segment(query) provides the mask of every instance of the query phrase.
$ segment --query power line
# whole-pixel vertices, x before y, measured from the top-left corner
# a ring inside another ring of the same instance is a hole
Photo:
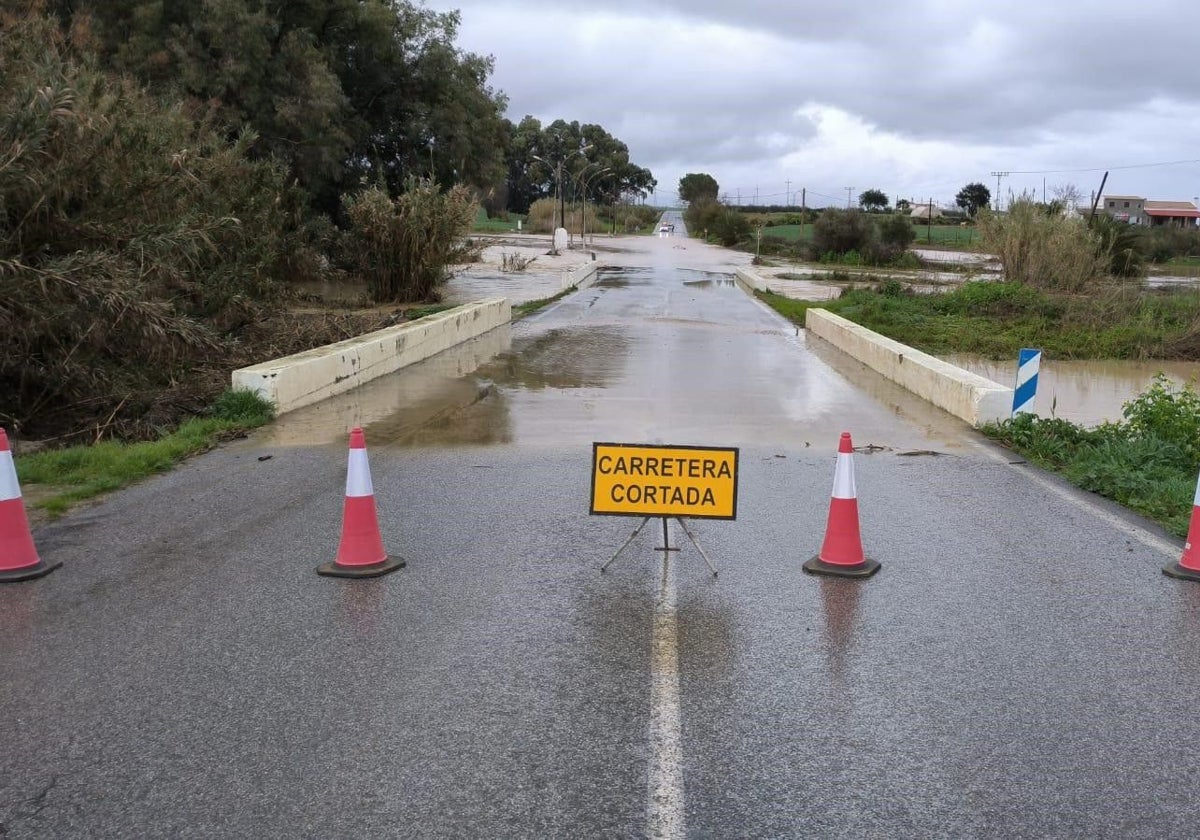
[[[1200,159],[1189,159],[1172,161],[1137,164],[1074,169],[1044,170],[1025,170],[1021,171],[1015,170],[1004,173],[1014,175],[1037,174],[1065,174],[1088,173],[1116,170],[1123,170],[1194,164],[1200,164]]]

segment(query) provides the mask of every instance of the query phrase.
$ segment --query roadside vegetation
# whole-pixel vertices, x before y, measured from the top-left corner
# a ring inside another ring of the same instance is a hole
[[[1123,421],[1087,428],[1056,418],[1042,418],[1026,413],[1014,419],[984,426],[983,433],[1047,469],[1061,474],[1077,486],[1113,500],[1157,522],[1177,537],[1187,537],[1197,484],[1197,470],[1200,465],[1200,397],[1190,385],[1179,389],[1160,376],[1147,391],[1124,405]]]
[[[173,430],[161,432],[156,439],[134,442],[107,440],[21,455],[14,461],[27,506],[54,519],[75,504],[124,487],[154,474],[167,471],[183,460],[210,449],[220,442],[243,434],[270,421],[274,415],[274,406],[249,391],[225,391],[205,414],[189,419]]]
[[[138,0],[31,0],[0,9],[0,328],[0,421],[14,439],[56,446],[103,440],[152,440],[205,410],[228,384],[231,369],[394,324],[419,306],[436,304],[452,266],[470,255],[469,235],[480,215],[527,214],[531,203],[563,192],[570,207],[608,208],[609,217],[628,219],[622,208],[654,188],[652,173],[630,161],[627,146],[596,124],[506,120],[507,98],[487,85],[493,61],[457,48],[459,14],[432,11],[414,0],[318,0],[292,5],[229,0],[213,4],[150,4]],[[343,296],[335,303],[322,297],[330,288]],[[604,224],[601,210],[588,221]]]
[[[916,219],[905,216],[914,231],[913,245],[920,247],[931,246],[967,250],[972,250],[979,242],[978,228],[974,225],[962,223],[938,223],[927,225],[924,220]],[[782,245],[812,242],[814,234],[813,222],[799,222],[800,213],[765,213],[761,214],[749,214],[752,227],[761,224],[764,242],[769,239],[781,240]]]
[[[1140,232],[1108,220],[1071,219],[1028,201],[1019,201],[1004,215],[981,214],[980,225],[982,247],[999,256],[1005,281],[971,280],[940,293],[916,294],[901,279],[857,276],[835,301],[798,301],[767,292],[759,295],[765,302],[800,325],[809,306],[819,306],[905,344],[934,355],[970,353],[997,359],[1014,358],[1022,347],[1038,347],[1054,359],[1175,359],[1200,361],[1200,289],[1160,290],[1147,288],[1141,278],[1155,242],[1171,244],[1159,254],[1186,264],[1199,235],[1196,231]],[[1186,536],[1200,469],[1200,400],[1193,382],[1178,388],[1161,376],[1144,392],[1123,406],[1123,421],[1086,428],[1058,418],[1041,418],[1028,414],[983,428],[986,435],[1084,489],[1105,496],[1159,523],[1176,536]],[[849,276],[832,273],[829,278],[849,280]]]
[[[1021,347],[1039,347],[1052,359],[1179,359],[1200,361],[1200,291],[1145,291],[1114,282],[1095,287],[1091,295],[1057,294],[1014,281],[972,281],[936,294],[915,294],[901,281],[891,277],[871,283],[868,275],[867,282],[847,289],[835,300],[816,302],[795,300],[771,293],[760,294],[765,301],[794,322],[802,324],[807,307],[819,306],[912,347],[934,355],[973,353],[996,359],[1014,358]]]

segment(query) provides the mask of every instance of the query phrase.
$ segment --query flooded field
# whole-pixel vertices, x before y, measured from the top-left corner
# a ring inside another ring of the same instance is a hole
[[[1043,358],[1040,368],[1035,410],[1040,417],[1056,417],[1087,426],[1098,425],[1104,421],[1121,421],[1123,404],[1146,390],[1157,374],[1162,373],[1179,386],[1189,383],[1195,386],[1200,378],[1200,362],[1103,360],[1099,361],[1057,360]],[[942,356],[945,361],[1009,387],[1015,385],[1017,361],[996,361],[969,355]]]

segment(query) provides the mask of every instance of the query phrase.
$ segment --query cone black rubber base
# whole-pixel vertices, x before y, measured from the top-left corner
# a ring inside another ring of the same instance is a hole
[[[335,561],[323,564],[317,567],[317,574],[325,576],[351,578],[371,578],[381,576],[405,567],[406,563],[405,559],[388,557],[384,561],[368,565],[356,566],[339,565]]]
[[[25,581],[43,577],[61,566],[61,562],[48,563],[41,560],[34,565],[0,572],[0,583]]]
[[[1176,562],[1165,566],[1162,571],[1167,576],[1179,579],[1200,582],[1200,571],[1184,568],[1180,563]]]
[[[880,570],[882,564],[868,558],[861,564],[851,566],[831,564],[821,560],[818,555],[803,564],[803,570],[811,574],[841,577],[858,578],[868,578]]]

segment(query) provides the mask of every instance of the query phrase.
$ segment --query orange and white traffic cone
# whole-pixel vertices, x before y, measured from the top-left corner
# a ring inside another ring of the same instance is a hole
[[[59,566],[61,562],[47,563],[39,558],[34,545],[6,431],[0,427],[0,582],[14,582],[34,579],[48,574]]]
[[[1190,519],[1188,537],[1180,560],[1163,568],[1163,573],[1171,577],[1200,582],[1200,482],[1198,482],[1192,513]]]
[[[842,432],[840,439],[834,481],[825,537],[820,554],[803,564],[803,569],[808,573],[836,576],[861,578],[871,576],[881,568],[879,563],[865,557],[861,542],[853,462],[853,447],[850,433]]]
[[[389,558],[384,549],[379,529],[363,429],[356,427],[351,431],[341,540],[335,560],[318,566],[317,571],[320,575],[357,578],[381,576],[405,566],[405,560],[398,558]]]

